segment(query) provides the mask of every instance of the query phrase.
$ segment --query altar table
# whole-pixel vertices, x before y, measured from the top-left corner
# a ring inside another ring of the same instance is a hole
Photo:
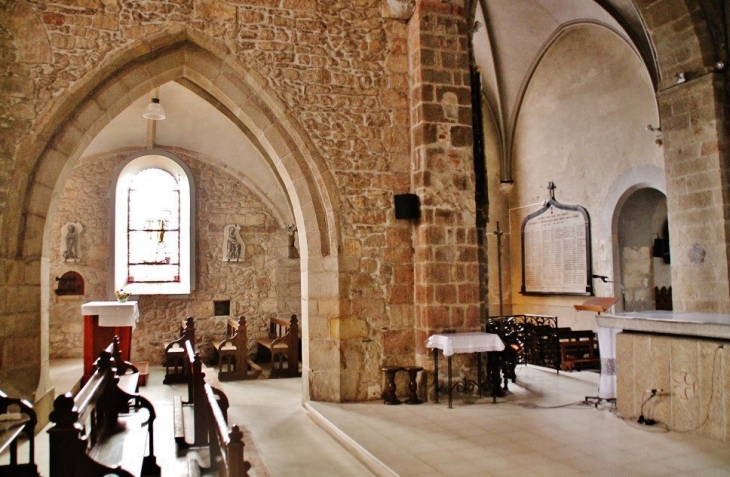
[[[119,302],[115,301],[100,301],[81,304],[81,311],[84,321],[84,349],[83,360],[84,364],[83,379],[84,384],[93,375],[93,365],[100,353],[111,343],[114,336],[118,336],[123,360],[130,361],[131,355],[131,344],[132,332],[139,317],[138,305],[136,301]]]
[[[448,361],[448,392],[449,408],[452,408],[452,358],[453,354],[472,353],[478,353],[478,371],[477,386],[481,392],[482,379],[481,352],[502,352],[505,348],[504,344],[498,335],[481,332],[468,332],[466,333],[440,334],[431,335],[427,340],[426,347],[433,349],[435,364],[434,373],[435,389],[435,401],[439,403],[438,392],[438,349],[442,350]],[[499,363],[490,363],[492,370],[492,375],[497,377],[491,382],[493,402],[496,402],[495,380],[499,388]]]

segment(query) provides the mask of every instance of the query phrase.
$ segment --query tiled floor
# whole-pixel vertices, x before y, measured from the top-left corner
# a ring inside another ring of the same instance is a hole
[[[730,476],[730,444],[667,430],[660,425],[649,427],[618,417],[609,405],[583,405],[585,396],[596,396],[598,375],[590,372],[561,373],[535,368],[521,368],[518,377],[518,384],[510,386],[512,393],[494,406],[489,398],[472,405],[456,400],[453,409],[431,403],[418,406],[387,406],[377,403],[332,404],[311,402],[307,405],[323,417],[323,421],[354,441],[391,471],[389,475],[428,477],[443,476],[678,476]]]
[[[521,368],[511,394],[494,406],[488,398],[471,405],[455,399],[454,409],[448,409],[444,399],[441,404],[386,406],[379,402],[336,404],[311,402],[301,406],[301,382],[297,379],[265,380],[222,383],[230,402],[229,421],[245,425],[246,456],[253,464],[252,476],[362,476],[376,474],[390,476],[570,476],[730,476],[730,444],[667,430],[660,425],[648,427],[618,417],[610,407],[579,404],[586,395],[596,395],[598,375],[593,373],[556,373],[536,368]],[[161,368],[151,367],[149,385],[141,391],[152,400],[159,416],[155,428],[156,453],[164,476],[181,476],[185,458],[176,456],[171,433],[171,399],[174,394],[186,394],[184,385],[166,386],[161,384],[163,373]],[[47,450],[47,436],[43,433],[38,436],[38,459],[44,475],[49,475],[42,457]]]

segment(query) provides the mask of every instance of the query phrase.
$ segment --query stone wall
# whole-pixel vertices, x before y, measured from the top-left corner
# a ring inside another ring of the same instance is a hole
[[[226,316],[214,316],[213,301],[229,300],[231,316],[243,315],[247,317],[250,352],[255,351],[255,339],[267,335],[269,318],[275,316],[289,317],[292,313],[300,316],[301,290],[298,258],[289,258],[289,236],[258,198],[230,173],[217,168],[184,151],[174,151],[191,169],[196,185],[197,230],[196,243],[196,290],[188,296],[143,296],[139,298],[140,320],[134,332],[132,356],[134,360],[162,363],[165,344],[176,337],[180,318],[195,316],[197,345],[204,358],[210,360],[212,353],[210,340],[225,333]],[[70,176],[61,195],[51,234],[51,283],[54,290],[57,284],[55,279],[70,269],[84,276],[86,287],[83,297],[58,297],[51,290],[50,321],[50,349],[52,358],[79,357],[83,354],[83,327],[80,311],[81,302],[110,299],[109,248],[109,198],[114,169],[129,152],[87,158],[78,164]],[[65,262],[60,255],[61,227],[68,221],[79,221],[84,228],[80,244],[81,258],[78,262]],[[238,263],[223,261],[223,228],[229,224],[241,225],[240,233],[245,245],[245,261]]]
[[[726,441],[730,440],[730,399],[728,395],[730,380],[730,364],[727,350],[727,342],[705,339],[623,332],[617,335],[616,346],[617,408],[624,418],[637,419],[642,414],[677,432],[691,432]],[[658,394],[652,398],[646,390],[656,389]]]
[[[416,361],[428,370],[421,378],[423,383],[428,383],[430,396],[435,390],[430,371],[434,366],[425,343],[430,335],[450,330],[461,332],[479,330],[484,297],[480,295],[479,247],[477,237],[471,91],[466,19],[463,10],[450,4],[423,1],[419,3],[409,25],[409,37],[411,58],[412,184],[421,201],[421,217],[415,228],[414,240],[415,258],[415,342]],[[457,366],[473,366],[474,355],[457,356]]]
[[[666,155],[668,209],[674,305],[674,311],[688,311],[730,313],[730,284],[728,264],[728,214],[725,202],[728,196],[727,169],[728,116],[723,106],[727,81],[722,75],[710,74],[665,90],[657,96],[662,113]]]
[[[392,194],[409,191],[409,118],[406,22],[384,19],[380,15],[380,1],[335,2],[266,0],[253,2],[200,0],[193,2],[128,2],[84,0],[75,2],[13,3],[0,5],[4,51],[2,66],[4,83],[10,86],[0,103],[0,115],[7,118],[0,133],[2,160],[18,178],[20,190],[31,180],[35,159],[45,147],[46,131],[56,131],[88,92],[117,67],[164,44],[166,38],[192,37],[243,71],[250,70],[261,76],[283,107],[273,112],[305,128],[317,155],[326,158],[325,174],[334,181],[343,259],[338,264],[340,297],[322,305],[317,313],[336,314],[346,325],[341,336],[321,322],[312,327],[318,340],[313,353],[329,358],[310,363],[319,371],[331,368],[330,350],[337,348],[345,377],[340,390],[329,390],[321,395],[349,400],[366,398],[368,388],[380,384],[379,364],[383,361],[383,329],[398,342],[414,320],[395,281],[408,280],[411,243],[405,225],[395,223],[392,207]],[[44,194],[26,230],[40,239],[50,194]],[[13,194],[12,214],[3,216],[8,223],[20,223],[23,200]],[[70,155],[86,132],[74,131],[60,149]],[[41,189],[52,189],[61,168],[52,167]],[[17,225],[3,245],[3,250],[11,249],[20,234]],[[36,145],[37,136],[16,133],[21,130],[44,131]],[[9,182],[0,183],[0,199],[8,192]],[[33,152],[16,156],[14,152],[29,145]],[[409,348],[395,353],[404,360]],[[35,257],[36,246],[27,252]],[[322,182],[308,187],[325,187]]]

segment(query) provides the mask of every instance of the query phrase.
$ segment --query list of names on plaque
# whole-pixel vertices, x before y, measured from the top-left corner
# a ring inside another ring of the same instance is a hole
[[[580,211],[561,209],[551,206],[543,213],[526,221],[523,228],[524,266],[524,292],[529,293],[550,293],[585,294],[587,279],[587,258],[586,218]]]

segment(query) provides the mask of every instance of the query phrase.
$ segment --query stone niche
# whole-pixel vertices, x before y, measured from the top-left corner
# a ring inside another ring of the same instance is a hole
[[[730,428],[728,418],[730,414],[730,342],[723,340],[626,332],[617,334],[616,346],[617,364],[617,408],[624,417],[636,420],[642,415],[679,432],[692,432],[708,437],[725,441],[730,440]],[[646,391],[657,389],[656,397]]]

